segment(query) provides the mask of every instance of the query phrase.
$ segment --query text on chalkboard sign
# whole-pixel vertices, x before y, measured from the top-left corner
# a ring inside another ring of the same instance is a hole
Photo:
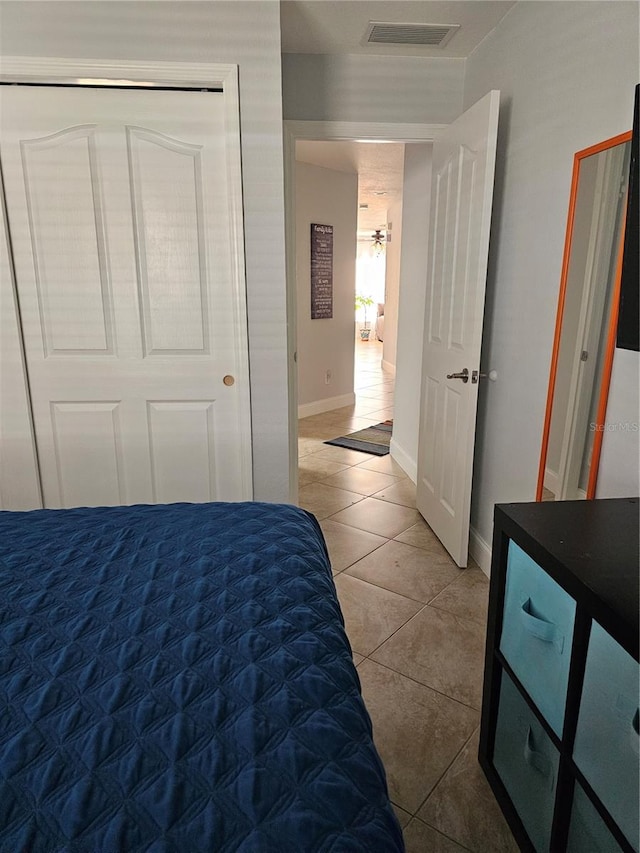
[[[333,315],[333,226],[311,223],[311,319],[331,319]]]

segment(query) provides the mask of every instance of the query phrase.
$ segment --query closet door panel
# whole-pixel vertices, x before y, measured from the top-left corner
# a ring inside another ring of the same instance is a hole
[[[66,129],[50,136],[21,141],[21,152],[41,330],[46,355],[78,353],[111,354],[113,341],[109,287],[99,175],[97,166],[95,126]]]
[[[0,510],[31,510],[42,506],[36,459],[35,443],[30,414],[27,377],[19,328],[18,308],[15,295],[3,202],[0,197]]]
[[[109,402],[52,403],[51,416],[53,424],[54,452],[62,503],[66,506],[82,506],[97,503],[101,505],[121,505],[128,502],[123,474],[122,431],[119,401]]]
[[[236,276],[230,222],[228,144],[223,97],[220,93],[68,88],[15,88],[2,92],[1,156],[6,163],[8,212],[14,239],[18,291],[23,308],[23,329],[45,506],[58,507],[101,504],[250,499],[251,446],[244,285]]]
[[[209,324],[207,320],[207,273],[206,242],[203,225],[202,168],[202,146],[191,145],[137,128],[127,127],[127,136],[135,225],[136,251],[144,329],[144,345],[146,354],[181,353],[206,354],[209,350]]]

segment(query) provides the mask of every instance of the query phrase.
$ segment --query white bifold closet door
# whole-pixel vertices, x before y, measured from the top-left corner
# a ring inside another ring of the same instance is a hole
[[[251,499],[251,445],[244,282],[230,212],[230,161],[222,93],[92,88],[3,87],[0,103],[0,152],[44,503],[45,507]]]

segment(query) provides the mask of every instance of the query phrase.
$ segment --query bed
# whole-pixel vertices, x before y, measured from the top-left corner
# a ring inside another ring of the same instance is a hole
[[[327,851],[402,852],[402,835],[388,798],[384,771],[375,747],[335,592],[324,541],[314,517],[288,505],[210,503],[0,513],[0,700],[0,851],[127,853],[142,851],[229,853]]]

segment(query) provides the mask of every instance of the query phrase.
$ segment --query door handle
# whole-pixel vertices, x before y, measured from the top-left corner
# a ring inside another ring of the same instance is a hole
[[[460,379],[463,383],[467,383],[469,379],[469,372],[467,368],[464,368],[461,372],[449,374],[445,375],[447,379]]]
[[[471,378],[472,384],[477,384],[480,378],[487,378],[491,381],[496,381],[498,375],[496,370],[491,369],[488,374],[477,371],[476,370],[472,371]]]

